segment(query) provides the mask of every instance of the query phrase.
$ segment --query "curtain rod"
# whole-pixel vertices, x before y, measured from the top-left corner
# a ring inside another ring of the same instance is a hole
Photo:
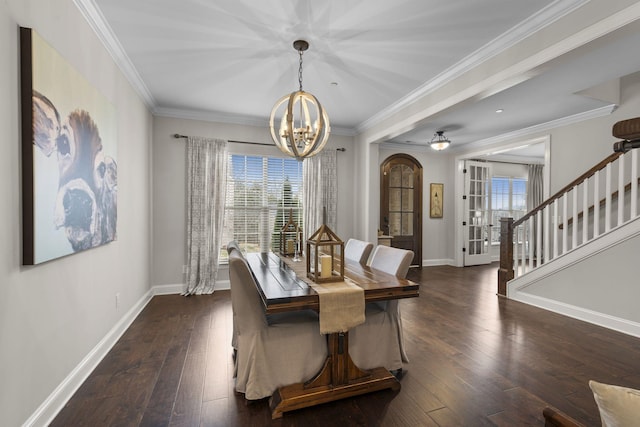
[[[228,140],[228,142],[233,143],[248,144],[255,145],[268,146],[275,147],[275,144],[267,143],[263,143],[247,141],[232,140]],[[176,133],[172,136],[177,139],[182,138],[189,138],[187,137],[189,136]],[[337,151],[344,152],[346,151],[346,148],[336,148]]]

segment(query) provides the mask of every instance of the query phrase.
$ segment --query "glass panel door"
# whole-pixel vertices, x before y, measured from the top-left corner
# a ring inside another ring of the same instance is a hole
[[[490,238],[490,227],[491,209],[490,202],[491,190],[490,186],[491,172],[491,165],[482,162],[466,161],[465,166],[465,195],[464,206],[465,218],[463,223],[465,240],[464,266],[486,264],[491,263]]]
[[[414,259],[411,265],[422,266],[422,227],[421,220],[422,198],[422,169],[419,163],[412,157],[405,154],[396,154],[385,160],[381,166],[381,185],[380,230],[384,236],[391,236],[391,246],[414,251]]]

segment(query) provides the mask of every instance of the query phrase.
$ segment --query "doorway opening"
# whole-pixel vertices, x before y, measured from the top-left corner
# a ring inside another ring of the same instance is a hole
[[[496,201],[492,200],[491,188],[495,170],[492,165],[513,165],[544,164],[543,193],[545,198],[549,196],[550,135],[516,142],[502,146],[498,149],[490,148],[456,156],[455,185],[456,198],[455,211],[456,218],[455,237],[455,266],[464,266],[486,264],[497,260],[499,253],[499,245],[492,244],[496,233],[499,237],[499,221],[492,211]]]

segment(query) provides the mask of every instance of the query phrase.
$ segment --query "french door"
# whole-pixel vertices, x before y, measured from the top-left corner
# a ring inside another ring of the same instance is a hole
[[[491,262],[491,233],[491,165],[483,162],[465,161],[464,177],[465,185],[465,192],[463,198],[464,211],[463,228],[464,241],[463,252],[463,262],[464,266],[487,264]]]

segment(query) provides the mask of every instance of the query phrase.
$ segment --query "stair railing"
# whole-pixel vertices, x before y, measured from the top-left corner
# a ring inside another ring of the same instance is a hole
[[[622,225],[638,217],[638,150],[634,149],[625,153],[615,152],[604,159],[519,219],[501,218],[500,263],[498,274],[498,294],[506,296],[507,282],[528,273],[557,258]]]

